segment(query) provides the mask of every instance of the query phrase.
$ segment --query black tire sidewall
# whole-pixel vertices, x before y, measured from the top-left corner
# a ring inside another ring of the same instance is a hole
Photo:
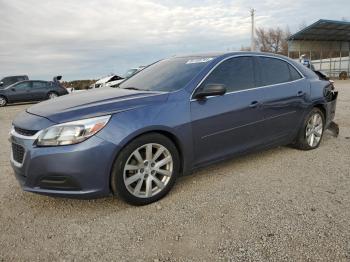
[[[178,150],[172,141],[164,135],[156,133],[149,133],[136,138],[123,148],[116,158],[113,165],[111,177],[111,188],[113,193],[121,198],[128,203],[134,205],[145,205],[159,200],[165,196],[168,193],[175,183],[177,176],[178,178],[180,167],[180,162]],[[126,162],[131,154],[138,148],[148,143],[157,143],[167,148],[172,156],[173,160],[173,173],[170,180],[164,189],[160,192],[152,197],[148,198],[139,198],[131,194],[126,187],[124,183],[123,173]]]

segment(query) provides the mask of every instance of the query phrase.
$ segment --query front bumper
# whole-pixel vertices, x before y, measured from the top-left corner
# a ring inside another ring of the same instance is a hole
[[[19,135],[12,129],[10,139],[10,143],[23,148],[23,161],[18,162],[18,157],[11,151],[11,164],[15,173],[16,177],[24,191],[54,196],[85,198],[91,198],[110,195],[110,177],[111,169],[118,147],[114,144],[106,141],[96,136],[94,136],[81,143],[74,145],[51,147],[37,147],[33,145],[36,137],[26,137]]]

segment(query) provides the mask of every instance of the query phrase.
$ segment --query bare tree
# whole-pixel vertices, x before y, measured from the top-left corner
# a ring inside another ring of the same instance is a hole
[[[286,55],[288,51],[288,46],[287,39],[290,35],[289,27],[285,30],[283,30],[279,27],[276,28],[271,28],[267,29],[263,28],[258,28],[256,31],[256,45],[260,51],[264,52],[268,52],[281,54]]]
[[[288,55],[288,41],[287,39],[292,35],[290,31],[289,26],[287,26],[284,31],[284,35],[281,43],[281,54],[286,55]]]

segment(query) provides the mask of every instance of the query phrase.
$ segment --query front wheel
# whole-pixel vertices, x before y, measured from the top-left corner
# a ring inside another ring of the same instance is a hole
[[[309,150],[314,149],[318,147],[321,141],[323,134],[324,130],[325,120],[324,116],[321,110],[317,108],[313,108],[309,114],[307,115],[305,119],[302,127],[300,131],[299,132],[296,145],[299,149],[305,150]]]
[[[179,169],[180,165],[179,156],[177,149],[173,142],[165,136],[157,133],[151,133],[139,137],[134,140],[123,149],[115,161],[112,173],[111,182],[113,193],[117,194],[127,202],[134,205],[145,205],[157,201],[166,195],[170,190],[174,184],[179,173]]]
[[[2,96],[0,96],[0,107],[6,106],[7,102],[6,98]]]

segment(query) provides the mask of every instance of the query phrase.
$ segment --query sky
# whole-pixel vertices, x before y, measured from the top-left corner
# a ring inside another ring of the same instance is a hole
[[[256,1],[248,0],[223,1],[199,0],[133,0],[71,0],[67,1],[57,0],[0,0],[0,78],[7,75],[26,74],[32,79],[48,80],[57,75],[63,75],[63,80],[96,79],[113,73],[121,75],[129,68],[149,64],[157,60],[176,55],[216,51],[231,51],[238,50],[243,46],[250,46],[250,8],[256,9],[256,27],[288,27],[292,33],[297,31],[301,24],[311,24],[319,19],[350,20],[350,0],[295,0],[291,1],[275,0]]]

